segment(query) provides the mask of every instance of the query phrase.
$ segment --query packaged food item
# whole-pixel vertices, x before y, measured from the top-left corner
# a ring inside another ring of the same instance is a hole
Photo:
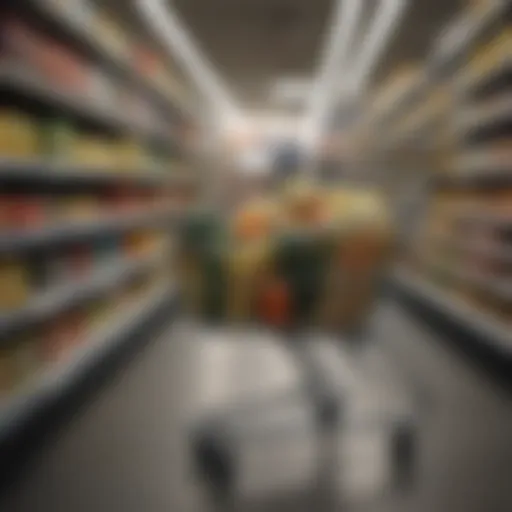
[[[12,229],[38,229],[45,225],[47,218],[47,198],[36,195],[24,195],[15,194],[8,196],[4,196],[2,199],[7,212],[7,225]]]
[[[100,213],[98,199],[93,196],[76,196],[64,198],[61,202],[60,201],[58,214],[62,222],[81,222],[92,221],[96,219]]]
[[[127,172],[134,171],[141,171],[147,163],[144,151],[139,142],[135,140],[126,139],[117,144],[116,151],[117,156],[116,167],[121,171]]]
[[[20,112],[3,108],[5,109],[0,109],[0,157],[8,157],[26,159],[35,157],[39,151],[39,136],[37,123],[31,118]]]
[[[100,168],[113,171],[116,167],[116,160],[117,158],[115,145],[107,139],[82,134],[75,138],[71,151],[73,160],[79,162],[84,168]]]

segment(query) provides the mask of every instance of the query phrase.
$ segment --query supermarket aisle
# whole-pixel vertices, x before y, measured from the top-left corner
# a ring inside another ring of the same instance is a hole
[[[185,454],[181,434],[187,382],[187,342],[186,332],[175,327],[146,349],[98,399],[76,417],[53,447],[49,447],[26,477],[0,505],[0,509],[15,512],[51,510],[55,512],[109,511],[113,510],[136,511],[201,510],[185,469]],[[420,329],[419,325],[394,303],[387,301],[381,304],[375,318],[375,329],[384,350],[422,398],[422,456],[416,492],[397,500],[391,497],[381,502],[376,510],[481,512],[512,510],[509,485],[512,474],[512,445],[509,441],[512,430],[512,412],[506,398],[454,354],[448,352],[440,342]]]

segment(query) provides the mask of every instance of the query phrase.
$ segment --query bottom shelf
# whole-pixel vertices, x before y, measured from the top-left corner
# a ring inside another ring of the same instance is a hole
[[[119,309],[114,318],[107,321],[102,326],[92,333],[82,347],[71,352],[66,359],[48,367],[42,372],[38,374],[22,389],[10,396],[0,400],[0,441],[39,410],[56,400],[97,365],[110,351],[114,350],[116,346],[121,345],[136,328],[151,318],[160,308],[171,300],[174,294],[167,286],[156,288],[147,296]]]
[[[449,295],[441,289],[412,272],[405,269],[399,269],[394,272],[394,283],[407,293],[442,315],[462,330],[473,336],[477,337],[480,342],[484,343],[491,349],[498,352],[508,359],[512,358],[512,336],[510,327],[456,298]]]

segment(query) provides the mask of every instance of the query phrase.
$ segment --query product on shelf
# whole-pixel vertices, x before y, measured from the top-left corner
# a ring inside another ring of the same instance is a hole
[[[135,140],[126,139],[117,144],[116,151],[117,158],[116,167],[122,171],[134,171],[144,169],[146,162],[146,152],[139,142]]]
[[[116,158],[115,149],[112,143],[100,137],[94,136],[87,136],[82,134],[73,141],[71,159],[79,165],[88,168],[115,169]]]
[[[20,112],[14,110],[0,109],[0,157],[9,157],[30,158],[37,154],[39,150],[39,134],[38,127],[31,118]]]
[[[98,198],[94,196],[79,196],[65,197],[60,201],[58,206],[57,215],[61,222],[75,222],[92,221],[97,220],[101,212]]]
[[[17,230],[28,230],[40,227],[45,224],[48,214],[48,200],[44,197],[32,194],[4,194],[0,196],[0,230],[12,231]]]
[[[3,34],[2,38],[4,57],[14,61],[19,65],[24,65],[40,74],[52,83],[63,87],[67,90],[71,90],[75,92],[84,92],[89,86],[89,77],[87,67],[80,57],[74,53],[61,42],[57,41],[35,29],[25,21],[15,16],[6,16],[2,22]]]

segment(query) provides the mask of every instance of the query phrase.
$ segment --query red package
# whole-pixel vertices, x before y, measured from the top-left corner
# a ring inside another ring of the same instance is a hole
[[[259,315],[261,320],[268,325],[281,328],[289,325],[291,314],[291,299],[288,287],[283,280],[275,279],[270,279],[266,285],[264,286],[259,299]]]
[[[45,224],[46,216],[46,205],[43,198],[35,196],[5,195],[0,196],[0,226],[5,229],[28,229],[40,227]]]

